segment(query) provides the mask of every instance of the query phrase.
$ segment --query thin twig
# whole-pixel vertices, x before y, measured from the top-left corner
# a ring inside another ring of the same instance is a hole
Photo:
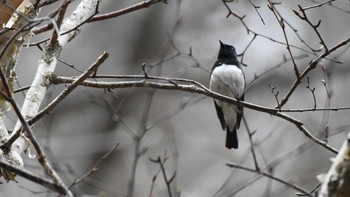
[[[280,25],[283,32],[284,37],[286,42],[287,48],[287,50],[289,54],[292,61],[294,67],[294,71],[297,78],[301,77],[300,76],[300,73],[297,65],[291,50],[288,37],[285,29],[285,25],[284,20],[279,14],[276,10],[273,3],[269,0],[268,0],[269,4],[268,6],[269,8],[273,13],[279,24]]]
[[[297,78],[293,84],[290,89],[285,96],[281,101],[281,103],[275,108],[282,108],[286,103],[291,95],[295,90],[301,82],[303,78],[307,76],[307,74],[317,66],[320,61],[339,48],[346,45],[350,42],[350,38],[347,38],[347,39],[339,43],[331,48],[320,55],[315,59],[311,61],[305,70],[301,74],[299,78]]]
[[[41,186],[45,187],[48,189],[52,190],[57,191],[62,194],[64,194],[67,192],[60,187],[57,187],[57,186],[56,182],[52,181],[42,178],[37,175],[36,175],[31,172],[24,169],[19,168],[1,159],[0,162],[0,168],[1,168],[8,171],[13,173],[40,185]]]
[[[89,171],[80,178],[79,179],[75,179],[71,185],[70,187],[69,185],[69,189],[78,184],[88,177],[89,176],[94,173],[98,170],[98,167],[102,161],[106,159],[108,157],[118,148],[119,144],[118,142],[115,146],[114,146],[106,153],[101,157],[97,161],[93,166],[90,171]]]
[[[242,65],[247,66],[245,63],[243,63],[244,56],[246,52],[256,38],[257,36],[257,34],[254,34],[253,38],[251,40],[247,45],[246,47],[241,54],[238,54],[238,56],[241,56],[241,61],[240,61]]]
[[[249,1],[252,6],[253,6],[259,17],[263,24],[265,25],[265,23],[259,11],[257,10],[261,7],[256,5],[250,0]]]
[[[253,157],[254,162],[256,171],[260,171],[260,167],[259,167],[256,155],[254,146],[254,142],[253,142],[252,138],[255,133],[255,131],[251,132],[250,128],[249,127],[248,123],[244,115],[243,116],[243,121],[247,130],[249,139],[251,152]]]
[[[136,173],[136,169],[138,161],[141,155],[147,151],[147,148],[143,148],[143,150],[139,150],[141,145],[141,141],[148,130],[147,128],[147,124],[152,103],[154,95],[156,91],[156,89],[148,91],[147,91],[145,104],[143,114],[140,123],[140,130],[138,134],[138,136],[135,140],[136,144],[135,146],[134,159],[132,166],[132,173],[129,182],[128,188],[128,192],[127,196],[131,197],[133,194]],[[167,53],[168,53],[172,43],[172,37],[177,29],[181,19],[180,14],[180,7],[181,1],[178,1],[178,3],[176,7],[177,12],[175,21],[173,25],[172,30],[168,39],[165,43],[160,53],[160,57],[159,58],[161,63],[156,67],[156,69],[155,73],[156,75],[160,75],[162,71],[162,64],[166,58]],[[149,76],[150,75],[147,75],[145,64],[143,67],[144,75],[147,76],[147,80]],[[165,3],[168,1],[164,1]]]
[[[276,181],[294,189],[306,195],[307,196],[312,197],[314,196],[301,188],[293,184],[289,183],[288,182],[276,177],[269,174],[261,171],[257,171],[253,169],[248,168],[241,166],[233,164],[226,164],[227,166],[231,168],[235,168],[250,172],[256,173],[257,174],[262,175],[268,178]]]
[[[308,76],[307,77],[307,83],[306,88],[309,89],[313,97],[314,105],[313,109],[316,109],[317,107],[316,99],[315,92],[315,88],[311,88],[310,85],[310,80]]]
[[[252,29],[248,27],[244,20],[245,16],[243,16],[241,17],[234,13],[228,5],[226,0],[222,0],[222,1],[224,5],[227,9],[229,13],[228,14],[226,17],[233,16],[240,20],[240,21],[245,28],[248,34],[250,33],[254,33],[253,34],[271,41],[282,45],[286,46],[288,45],[284,42],[280,41],[268,36],[258,33]],[[297,30],[293,27],[286,21],[284,20],[293,30],[302,43],[304,43],[311,51],[305,49],[297,46],[295,45],[289,44],[289,47],[296,49],[297,49],[308,54],[312,54],[313,56],[317,56],[316,51],[320,51],[314,49],[304,41],[301,37],[297,32]],[[341,63],[338,61],[334,60],[324,57],[327,59],[334,62]]]
[[[31,87],[29,86],[24,86],[26,87],[22,87],[14,90],[13,93],[18,93],[29,89]]]
[[[133,195],[135,183],[137,166],[140,158],[147,150],[146,148],[141,149],[141,141],[146,133],[147,133],[146,125],[148,120],[152,102],[155,90],[150,90],[146,96],[146,99],[140,122],[140,128],[136,135],[135,142],[134,158],[131,169],[131,174],[128,186],[128,190],[127,195],[128,197],[132,197]]]
[[[58,57],[58,61],[71,68],[74,70],[78,71],[79,73],[83,73],[84,71],[77,68],[72,64],[70,64],[64,61],[59,58]]]
[[[17,135],[12,135],[18,137],[16,139],[19,137],[22,132],[23,131],[25,131],[32,144],[36,151],[38,155],[38,160],[39,162],[42,166],[47,175],[53,180],[56,185],[56,188],[55,186],[56,191],[64,195],[72,196],[72,194],[60,178],[49,162],[42,148],[38,142],[32,130],[29,125],[26,121],[21,112],[20,109],[15,101],[11,92],[5,92],[0,91],[0,95],[7,101],[10,103],[18,118],[21,124],[22,124],[23,130],[21,129],[17,132]],[[5,88],[5,91],[10,90],[9,85],[5,77],[4,73],[2,69],[0,69],[0,75],[2,83],[3,86],[8,88]],[[10,150],[10,147],[14,141],[15,140],[10,141],[10,140],[12,136],[11,136],[9,140],[5,142],[1,145],[1,149],[5,151]]]
[[[326,92],[325,108],[330,108],[331,101],[332,95],[332,91],[330,90],[329,83],[331,73],[324,64],[323,66],[322,64],[322,71],[324,76],[324,80],[321,80],[321,81],[325,88]],[[330,111],[324,111],[322,119],[322,122],[320,131],[323,132],[324,132],[324,141],[327,142],[328,142],[329,130],[329,123]]]
[[[284,55],[282,60],[277,64],[274,66],[273,66],[260,74],[254,74],[254,79],[246,86],[245,91],[246,92],[248,92],[253,85],[261,78],[265,76],[269,73],[279,68],[290,61],[292,60]],[[294,57],[295,60],[303,59],[309,56],[306,54],[301,54],[303,55],[295,56]]]
[[[275,100],[277,104],[278,107],[280,103],[278,98],[279,92],[280,91],[276,90],[276,87],[269,84],[270,89],[271,87],[271,92],[274,96]],[[281,110],[280,107],[279,110]]]
[[[62,3],[62,4],[59,9],[56,19],[57,30],[59,29],[63,21],[64,17],[65,14],[68,6],[71,1],[69,0],[64,0]],[[50,41],[49,46],[55,46],[57,44],[57,40],[59,32],[55,30],[54,30],[51,35],[51,37]]]
[[[228,6],[227,2],[228,1],[222,0],[223,4],[224,4],[228,11],[228,15],[227,13],[226,18],[227,18],[232,15],[233,16],[239,19],[243,25],[244,25],[246,29],[248,34],[249,34],[250,30],[244,21],[244,19],[246,16],[247,15],[240,16],[231,10],[232,9]]]
[[[320,19],[315,26],[309,19],[306,13],[304,8],[302,8],[300,4],[298,4],[299,10],[301,13],[301,14],[297,11],[293,9],[293,12],[302,20],[306,21],[314,30],[314,31],[319,39],[321,44],[324,48],[327,53],[328,49],[328,48],[321,34],[318,30],[319,25],[320,27],[321,21]]]
[[[191,100],[187,99],[182,99],[179,104],[161,114],[151,122],[149,124],[147,127],[147,130],[151,130],[152,129],[161,123],[171,118],[176,115],[182,111],[188,106],[192,104],[197,103],[205,98],[206,97],[202,97]]]
[[[75,89],[86,79],[99,68],[100,65],[107,59],[109,55],[107,52],[103,52],[103,53],[82,75],[76,79],[64,90],[49,104],[35,115],[35,116],[28,120],[28,124],[32,124],[42,117],[46,114],[47,114],[54,108],[62,101]]]
[[[168,156],[167,158],[166,153],[165,151],[163,158],[163,160],[159,155],[157,159],[153,159],[151,158],[149,159],[151,162],[159,164],[164,180],[164,181],[166,184],[167,189],[169,197],[170,197],[174,196],[172,194],[170,185],[171,183],[174,179],[176,175],[176,173],[175,173],[169,178],[168,178],[166,173],[165,166],[164,167],[166,160],[167,162]]]
[[[318,108],[314,109],[316,108],[299,109],[282,109],[279,111],[283,112],[294,113],[309,112],[313,112],[328,111],[339,111],[350,110],[350,106],[346,106],[348,107],[340,107],[324,108]]]
[[[315,55],[316,55],[316,52],[320,52],[322,50],[320,49],[315,49],[310,46],[302,37],[298,32],[298,28],[297,30],[296,28],[292,26],[292,24],[285,19],[279,11],[275,8],[274,9],[274,10],[278,15],[280,18],[280,20],[283,20],[283,23],[288,25],[293,31],[298,38],[306,47],[310,49],[311,52]]]
[[[120,10],[108,13],[99,15],[92,17],[89,20],[85,21],[89,23],[91,22],[95,22],[99,21],[104,20],[115,18],[144,8],[147,8],[152,5],[157,3],[161,3],[161,2],[165,3],[168,1],[166,0],[148,0],[128,7]],[[38,34],[45,32],[52,29],[54,24],[50,23],[49,24],[33,29],[32,32],[37,35]]]
[[[315,8],[320,7],[326,4],[330,4],[332,2],[336,0],[328,0],[314,5],[312,5],[304,8],[302,9],[307,10]]]
[[[243,191],[245,189],[249,190],[250,187],[256,182],[260,180],[265,176],[262,175],[257,175],[257,176],[252,178],[252,180],[248,181],[241,185],[236,188],[232,189],[232,192],[231,192],[227,195],[224,196],[237,196],[239,192]],[[215,195],[212,197],[220,197],[220,195]]]
[[[153,192],[156,182],[158,176],[161,171],[161,167],[159,167],[159,168],[154,176],[153,175],[152,182],[150,192],[149,197],[153,197]]]

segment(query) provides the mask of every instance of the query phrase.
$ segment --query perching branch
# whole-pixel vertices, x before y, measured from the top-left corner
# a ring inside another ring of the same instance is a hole
[[[294,118],[283,113],[276,109],[265,107],[253,104],[246,102],[237,102],[237,100],[226,96],[221,95],[210,90],[203,85],[195,81],[191,80],[175,78],[168,78],[148,76],[146,80],[143,75],[140,80],[129,81],[113,82],[107,82],[85,81],[80,85],[89,87],[98,88],[105,88],[109,89],[122,88],[149,88],[153,89],[174,90],[178,90],[205,95],[214,99],[218,99],[223,101],[241,106],[254,110],[273,115],[281,118],[293,124],[305,135],[313,141],[318,144],[326,148],[332,152],[337,154],[337,150],[329,145],[313,136],[304,126],[302,122]],[[60,77],[52,75],[51,80],[53,84],[71,83],[74,79],[67,77]],[[164,82],[153,82],[149,79],[160,79]]]

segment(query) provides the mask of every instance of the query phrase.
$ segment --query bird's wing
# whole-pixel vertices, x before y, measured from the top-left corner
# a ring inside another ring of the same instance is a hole
[[[219,118],[221,125],[223,130],[226,130],[227,125],[226,124],[223,112],[221,107],[214,101],[215,106],[218,118]]]

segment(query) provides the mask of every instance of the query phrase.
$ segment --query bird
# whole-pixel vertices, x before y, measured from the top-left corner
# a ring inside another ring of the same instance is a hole
[[[220,47],[217,60],[213,66],[211,70],[210,79],[210,90],[223,95],[237,99],[237,101],[244,101],[244,94],[246,82],[245,81],[245,76],[241,66],[238,60],[236,51],[234,47],[230,45],[226,44],[219,40],[220,44]],[[228,149],[237,149],[238,147],[237,129],[239,129],[241,121],[243,114],[243,107],[229,103],[214,99],[214,103],[216,110],[218,118],[224,131],[226,130],[226,138],[225,147]]]

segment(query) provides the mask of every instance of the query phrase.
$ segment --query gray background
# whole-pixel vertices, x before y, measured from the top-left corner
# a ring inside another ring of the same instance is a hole
[[[221,1],[197,0],[184,0],[178,8],[177,1],[171,1],[167,4],[159,4],[114,19],[83,25],[81,33],[62,50],[61,59],[82,70],[86,69],[104,51],[110,52],[110,57],[99,69],[99,74],[142,74],[141,64],[154,65],[160,61],[162,51],[173,29],[179,12],[180,21],[171,38],[177,49],[186,54],[191,46],[193,55],[200,62],[200,67],[190,58],[182,54],[162,64],[162,76],[193,79],[208,86],[209,72],[216,59],[220,40],[235,46],[238,53],[242,52],[252,38],[238,19],[233,17],[225,18],[228,12]],[[168,118],[149,131],[141,141],[141,146],[147,148],[147,152],[138,160],[134,196],[149,196],[152,178],[160,167],[148,160],[162,155],[167,151],[166,169],[169,177],[176,171],[176,177],[172,186],[173,191],[181,192],[181,196],[227,196],[231,194],[238,196],[293,196],[295,191],[285,186],[252,173],[230,169],[224,164],[233,163],[254,169],[246,128],[243,124],[238,132],[240,144],[239,150],[228,150],[224,148],[224,133],[217,118],[212,99],[185,92],[159,90],[153,97],[148,124],[163,116]],[[40,142],[45,148],[50,159],[68,185],[91,169],[95,162],[115,144],[120,143],[116,151],[101,163],[97,172],[76,187],[79,194],[107,196],[125,196],[130,178],[135,146],[129,131],[138,132],[147,94],[147,89],[115,89],[118,99],[101,89],[82,88],[77,89],[48,116],[39,121],[34,128]],[[256,150],[260,168],[267,173],[267,165],[275,176],[294,183],[308,191],[318,184],[316,175],[326,172],[331,163],[329,159],[333,154],[304,136],[295,126],[281,119],[259,112],[246,109],[245,116],[252,131],[256,131],[253,140],[257,143]],[[306,13],[315,24],[321,18],[320,32],[329,48],[349,37],[349,2],[337,0],[333,4],[310,10]],[[276,86],[281,100],[295,79],[292,63],[288,62],[259,79],[245,96],[247,102],[274,108],[276,102],[269,85]],[[248,66],[244,67],[247,83],[251,82],[255,76],[283,61],[284,56],[289,57],[285,46],[258,36],[245,54],[244,61]],[[248,0],[228,4],[234,12],[241,16],[247,15],[244,21],[253,31],[285,43],[282,31],[271,11],[267,7],[267,1],[255,1],[264,20],[265,26]],[[326,60],[320,63],[332,69],[329,85],[332,91],[331,107],[349,106],[349,51],[343,47],[329,57],[333,58],[344,52],[339,58],[344,64],[336,64]],[[315,33],[305,21],[301,21],[292,11],[300,3],[303,7],[317,3],[309,1],[283,1],[277,8],[286,20],[293,25],[304,40],[314,48],[318,49],[320,45]],[[18,80],[22,86],[29,85],[33,79],[41,53],[36,47],[23,48],[17,68]],[[349,129],[349,110],[335,112],[330,112],[328,121],[330,133],[329,144],[339,149]],[[45,189],[19,177],[19,184],[11,183],[0,185],[0,195],[5,196],[50,196]],[[323,112],[289,113],[303,122],[308,130],[323,139]],[[314,103],[311,92],[304,87],[308,84],[304,80],[284,108],[312,108]],[[311,87],[316,87],[317,108],[323,108],[327,99],[325,89],[321,81],[325,78],[319,66],[309,74]],[[100,14],[130,6],[140,1],[106,0],[100,3]],[[161,173],[157,178],[154,196],[168,196]],[[56,75],[77,76],[78,72],[60,63],[55,71]],[[65,86],[53,84],[50,88],[43,106],[53,99]],[[24,156],[26,169],[43,174],[37,162]],[[288,40],[294,45],[307,49],[295,35],[287,26]],[[300,70],[304,69],[315,56],[310,56],[297,61]],[[41,11],[43,16],[59,5],[55,4]],[[9,112],[8,125],[14,124],[16,117]],[[32,42],[48,37],[50,33],[33,37]],[[165,57],[171,57],[178,51],[171,47]],[[306,53],[297,49],[292,49],[293,55],[298,56]],[[23,102],[23,94],[16,94],[17,102]],[[74,2],[69,7],[70,13],[79,2]],[[181,103],[187,104],[183,109],[177,110]],[[168,117],[171,112],[177,112],[174,116]]]

